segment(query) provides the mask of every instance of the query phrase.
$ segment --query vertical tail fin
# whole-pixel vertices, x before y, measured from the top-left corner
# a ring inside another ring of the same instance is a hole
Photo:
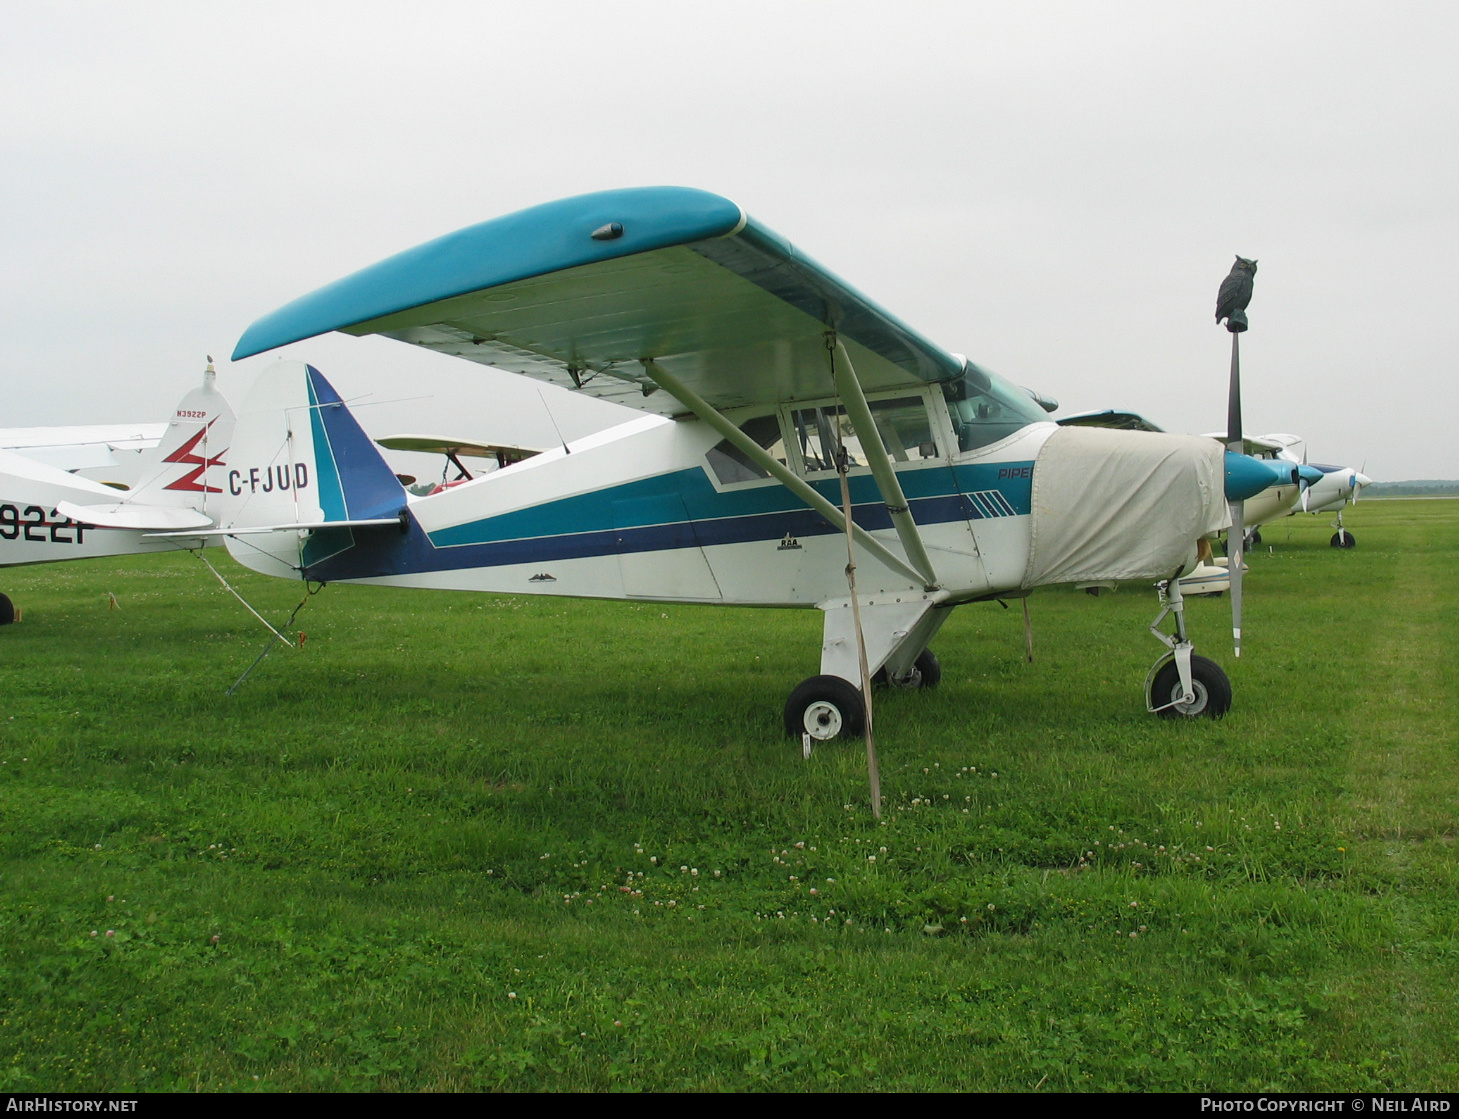
[[[312,365],[282,360],[260,373],[237,422],[229,466],[222,474],[222,524],[227,528],[245,529],[277,525],[303,525],[397,517],[408,503],[402,486],[328,381]],[[302,578],[312,566],[355,546],[354,528],[323,528],[306,531],[292,530],[229,537],[229,553],[244,564],[264,573]]]
[[[235,415],[228,401],[216,387],[216,373],[210,358],[201,386],[188,393],[178,405],[160,443],[144,455],[139,481],[127,495],[126,502],[152,506],[184,506],[215,517],[222,491],[221,474],[234,432]]]

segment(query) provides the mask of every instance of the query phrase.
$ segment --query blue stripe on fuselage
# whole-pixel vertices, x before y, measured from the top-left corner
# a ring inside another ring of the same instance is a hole
[[[426,534],[411,515],[406,535],[392,529],[357,533],[357,546],[307,569],[308,578],[326,581],[528,563],[749,542],[826,535],[838,530],[779,485],[724,492],[715,491],[701,468],[694,467]],[[915,521],[922,525],[1028,514],[1031,502],[1031,462],[921,469],[898,473]],[[888,529],[893,524],[870,476],[850,478],[855,523],[869,530]],[[641,499],[669,494],[682,500],[691,520],[652,524],[614,524],[635,507],[650,509],[655,504]],[[834,503],[840,483],[833,478],[811,483]],[[990,490],[1001,500],[988,500]]]
[[[692,522],[703,527],[708,522],[807,510],[803,502],[783,486],[771,485],[716,492],[702,468],[694,467],[431,532],[430,540],[437,548],[637,527],[615,523],[615,503],[673,494],[681,498]],[[988,516],[1027,514],[1030,508],[1032,463],[1005,463],[903,471],[897,475],[919,523]],[[973,506],[969,512],[928,508],[924,519],[922,504],[926,499],[956,498],[965,493],[1000,489],[1013,513]],[[849,479],[853,506],[880,506],[885,524],[867,524],[868,529],[891,526],[871,475],[859,475]],[[810,483],[834,504],[839,504],[839,482],[833,478]]]

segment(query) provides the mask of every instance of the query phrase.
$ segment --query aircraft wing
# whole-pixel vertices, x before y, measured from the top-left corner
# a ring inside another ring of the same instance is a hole
[[[65,471],[118,465],[117,452],[136,454],[158,445],[167,427],[165,423],[82,425],[0,429],[0,449],[9,450]]]
[[[1293,444],[1302,442],[1300,437],[1278,434],[1276,435],[1258,436],[1248,435],[1243,437],[1243,453],[1256,457],[1265,457],[1280,452]],[[1226,434],[1222,432],[1211,432],[1204,435],[1223,443],[1226,443]]]
[[[1122,430],[1139,430],[1155,432],[1163,432],[1162,428],[1137,413],[1108,409],[1073,414],[1054,421],[1062,426],[1103,427]]]
[[[537,378],[646,411],[677,414],[685,408],[649,380],[639,361],[648,357],[719,409],[830,395],[834,391],[823,335],[833,327],[847,347],[865,392],[919,386],[960,376],[964,360],[939,348],[720,196],[689,188],[655,187],[608,191],[553,202],[478,224],[390,257],[289,304],[249,326],[233,352],[234,361],[336,329],[354,335],[378,334]]]
[[[421,453],[479,458],[495,458],[500,456],[519,461],[542,453],[542,448],[529,448],[504,444],[487,444],[463,440],[445,436],[417,435],[392,435],[379,438],[374,441],[386,449]]]

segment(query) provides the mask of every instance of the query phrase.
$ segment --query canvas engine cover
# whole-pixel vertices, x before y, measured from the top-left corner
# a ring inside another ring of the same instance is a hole
[[[1207,437],[1067,426],[1054,433],[1043,445],[1035,461],[1032,486],[1030,558],[1023,586],[1166,578],[1192,559],[1197,539],[1230,526],[1224,490],[1224,454],[1221,445]]]

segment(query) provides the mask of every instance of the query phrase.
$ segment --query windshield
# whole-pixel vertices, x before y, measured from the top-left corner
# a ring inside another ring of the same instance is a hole
[[[1027,394],[996,375],[969,362],[961,379],[945,383],[943,389],[960,451],[967,451],[993,443],[1012,434],[1030,423],[1048,419],[1042,409]]]

